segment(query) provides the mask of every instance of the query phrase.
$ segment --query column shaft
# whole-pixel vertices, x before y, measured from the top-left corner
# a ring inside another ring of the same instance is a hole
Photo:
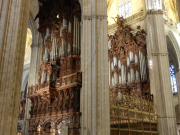
[[[23,67],[26,37],[28,21],[29,14],[30,0],[7,0],[2,2],[1,1],[0,12],[0,65],[0,107],[0,134],[3,135],[15,135],[17,130],[17,125],[19,109],[20,96]]]
[[[160,135],[173,135],[177,134],[176,129],[176,121],[174,108],[173,103],[173,97],[172,93],[170,77],[169,68],[169,60],[168,56],[166,40],[164,27],[164,23],[162,11],[154,11],[148,12],[148,13],[146,17],[147,45],[148,59],[152,61],[152,69],[150,69],[150,79],[151,91],[154,96],[155,104],[157,105],[158,121],[158,128]]]
[[[100,0],[102,1],[96,0],[91,1],[87,0],[83,2],[83,27],[82,34],[83,32],[81,53],[82,73],[83,81],[81,93],[81,103],[82,119],[81,134],[84,135],[110,135],[110,119],[109,98],[109,90],[108,81],[109,77],[108,70],[109,70],[108,63],[108,58],[107,35],[107,25],[106,0]]]

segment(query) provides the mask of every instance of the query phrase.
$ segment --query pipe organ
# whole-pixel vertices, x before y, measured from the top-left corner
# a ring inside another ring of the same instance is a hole
[[[150,85],[148,71],[147,61],[146,42],[145,43],[146,36],[146,32],[138,25],[136,34],[131,27],[123,25],[123,18],[118,16],[116,22],[118,27],[114,35],[109,36],[109,40],[108,42],[111,47],[109,51],[109,75],[110,97],[110,117],[111,131],[111,135],[158,135],[157,126],[157,115],[155,112],[155,106],[153,101],[153,97],[150,93]]]
[[[80,99],[81,77],[81,68],[80,70],[81,60],[81,41],[80,43],[81,28],[80,24],[81,20],[81,12],[79,3],[76,0],[73,2],[69,0],[56,1],[54,7],[51,0],[46,0],[44,4],[40,9],[39,13],[40,25],[38,30],[41,34],[43,38],[44,44],[42,48],[42,58],[38,73],[39,77],[39,84],[32,86],[28,88],[28,97],[31,101],[30,119],[28,119],[29,123],[29,133],[30,135],[38,133],[41,134],[49,134],[53,135],[57,134],[61,134],[62,130],[62,125],[68,127],[67,131],[69,135],[79,135],[80,121]],[[41,10],[46,10],[51,11],[52,14],[47,14],[50,16],[47,18],[41,14]],[[52,9],[45,9],[50,6]],[[61,6],[57,10],[57,5]],[[46,25],[43,24],[46,22]]]
[[[127,92],[128,88],[132,90],[133,89],[135,90],[137,94],[141,96],[147,94],[145,95],[150,94],[149,87],[148,77],[147,58],[146,48],[145,37],[146,34],[144,30],[141,30],[139,26],[137,32],[134,37],[132,33],[133,30],[129,26],[123,27],[121,20],[118,21],[119,24],[118,28],[114,36],[109,36],[109,40],[111,44],[111,48],[109,52],[109,76],[110,74],[109,84],[111,89],[117,88],[122,92]]]

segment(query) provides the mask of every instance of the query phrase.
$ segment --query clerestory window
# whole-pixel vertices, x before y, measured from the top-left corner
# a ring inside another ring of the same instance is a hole
[[[172,88],[173,93],[177,93],[177,88],[176,77],[174,67],[174,65],[170,65],[170,75]]]
[[[125,19],[126,18],[132,15],[131,1],[132,0],[119,0],[118,9],[119,14],[120,18],[122,15]]]

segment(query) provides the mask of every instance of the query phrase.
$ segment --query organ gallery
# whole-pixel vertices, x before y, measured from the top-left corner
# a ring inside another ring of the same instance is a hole
[[[80,24],[81,20],[81,15],[80,6],[78,2],[73,0],[54,1],[49,0],[45,1],[40,1],[41,3],[38,15],[35,17],[39,18],[39,31],[43,39],[43,44],[41,62],[38,73],[39,79],[37,85],[28,88],[28,97],[31,101],[30,118],[28,119],[29,123],[29,130],[28,128],[29,135],[40,134],[65,134],[62,132],[68,132],[69,135],[79,135],[80,123],[80,100],[81,76],[81,72],[80,68],[81,64],[81,44],[80,42],[81,28]],[[66,128],[67,129],[63,129],[62,126]]]
[[[117,16],[117,29],[114,35],[109,36],[109,44],[111,45],[111,49],[109,51],[109,67],[110,101],[110,117],[111,135],[158,135],[157,126],[157,116],[155,112],[155,107],[153,99],[153,95],[151,95],[150,89],[149,74],[147,64],[146,37],[146,33],[139,25],[135,33],[132,28],[128,26],[124,26],[123,21],[123,17]]]

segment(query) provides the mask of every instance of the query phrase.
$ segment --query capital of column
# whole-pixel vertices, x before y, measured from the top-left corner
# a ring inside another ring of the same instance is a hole
[[[147,10],[147,14],[163,14],[163,10],[161,9],[157,10],[153,9],[149,10]]]
[[[106,19],[107,17],[107,15],[83,15],[83,19],[86,20],[92,20],[93,18],[100,19]]]
[[[38,47],[41,45],[35,44],[31,44],[31,48]]]
[[[154,56],[168,56],[168,53],[154,52],[156,53],[151,53],[153,57]]]

